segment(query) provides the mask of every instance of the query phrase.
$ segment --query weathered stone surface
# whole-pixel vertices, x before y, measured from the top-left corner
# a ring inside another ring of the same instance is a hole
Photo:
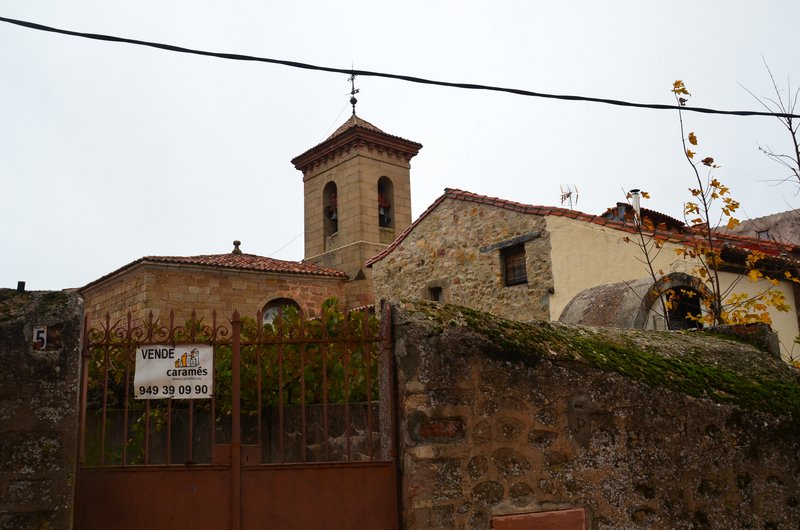
[[[558,433],[546,430],[534,429],[529,432],[528,437],[528,441],[533,445],[535,445],[542,449],[549,447],[557,437]]]
[[[431,508],[430,515],[429,526],[435,528],[452,528],[454,523],[454,506],[450,505],[444,506],[435,506]]]
[[[472,488],[472,501],[475,506],[486,509],[494,506],[502,500],[505,494],[503,485],[496,481],[488,481],[479,483]]]
[[[457,443],[409,438],[405,441],[416,454],[403,459],[402,488],[407,521],[433,521],[430,515],[414,518],[414,503],[429,500],[438,474],[424,471],[426,460],[447,461],[447,469],[456,469],[455,461],[460,461],[461,474],[446,473],[448,487],[459,479],[461,496],[452,513],[452,527],[488,530],[492,516],[579,508],[585,510],[589,529],[698,528],[796,528],[800,522],[800,394],[798,373],[770,355],[741,343],[708,337],[701,333],[677,333],[585,329],[549,324],[508,322],[442,304],[417,303],[398,313],[397,337],[417,359],[406,359],[405,367],[418,366],[417,371],[404,371],[398,383],[402,405],[398,420],[406,428],[421,418],[415,404],[425,403],[424,421],[428,418],[461,418],[465,436]],[[429,383],[417,384],[422,366],[443,366],[456,362],[463,377],[452,380],[454,396],[447,398],[448,387],[435,385],[439,406],[431,406]]]
[[[509,497],[513,505],[520,507],[530,505],[534,500],[533,489],[527,483],[521,482],[513,485],[509,490]]]
[[[474,480],[483,477],[489,469],[488,459],[482,455],[478,455],[469,460],[468,471],[470,478]]]
[[[0,423],[0,528],[6,530],[71,528],[77,451],[78,399],[82,313],[82,301],[77,295],[65,292],[22,292],[0,289]],[[34,345],[34,327],[46,327],[46,343],[43,349]]]
[[[457,443],[463,440],[465,435],[464,419],[459,417],[439,418],[428,418],[423,412],[418,412],[413,415],[409,422],[409,431],[410,437],[414,442],[433,443]]]
[[[493,452],[492,456],[492,460],[499,473],[505,477],[518,477],[527,473],[530,469],[530,464],[525,456],[519,452],[507,447],[503,447]]]
[[[503,417],[497,420],[495,431],[502,440],[507,441],[511,441],[520,438],[525,430],[526,426],[524,422],[515,418]]]

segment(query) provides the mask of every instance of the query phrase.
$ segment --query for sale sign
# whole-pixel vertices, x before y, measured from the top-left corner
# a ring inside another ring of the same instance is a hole
[[[163,345],[151,345],[137,348],[134,382],[136,399],[162,399],[166,398],[189,399],[211,398],[213,384],[213,347],[205,345],[185,345],[181,346]]]

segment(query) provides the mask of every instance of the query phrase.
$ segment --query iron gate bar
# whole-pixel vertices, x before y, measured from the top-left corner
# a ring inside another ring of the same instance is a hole
[[[83,345],[81,355],[81,385],[79,423],[79,452],[78,459],[80,464],[85,463],[86,413],[88,386],[88,371],[90,354],[89,339],[89,318],[87,314],[84,316],[83,339]]]
[[[194,463],[193,446],[193,441],[194,439],[193,434],[194,408],[193,406],[194,400],[189,400],[189,404],[188,419],[189,417],[188,426],[187,453],[187,464]],[[209,422],[213,424],[213,422]],[[213,388],[212,391],[213,394]]]
[[[107,395],[109,371],[110,353],[110,346],[105,346],[103,353],[103,376],[104,380],[103,391],[102,421],[101,440],[101,453],[100,457],[101,465],[105,463],[105,454],[104,450],[105,446],[106,424],[107,418]]]
[[[240,530],[241,522],[241,454],[240,393],[241,373],[240,350],[240,339],[241,323],[238,311],[234,311],[232,323],[232,357],[231,361],[232,379],[231,399],[232,417],[231,448],[231,470],[232,474],[231,487],[231,506],[232,530]]]
[[[262,403],[263,398],[262,393],[262,349],[263,315],[261,310],[258,310],[256,316],[257,327],[256,330],[257,336],[256,355],[257,377],[257,437],[258,445],[261,446],[263,442],[262,423],[263,406]]]
[[[126,348],[124,353],[125,363],[125,386],[123,412],[123,429],[124,437],[127,437],[128,428],[129,396],[129,391],[132,387],[133,383],[130,380],[130,368],[131,356]],[[126,335],[130,336],[132,328],[132,315],[128,312],[126,323]],[[125,442],[122,447],[122,464],[127,465],[127,445]]]
[[[366,354],[365,371],[367,407],[367,445],[368,455],[371,460],[373,456],[372,443],[372,414],[371,391],[371,383],[372,355],[372,344],[366,341],[368,331],[369,321],[364,311],[364,321],[362,327],[363,337],[365,340],[364,345],[365,351],[362,355]]]
[[[351,350],[350,345],[346,343],[344,354],[343,364],[344,366],[344,407],[345,429],[345,442],[347,459],[349,462],[352,458],[350,431],[350,410],[349,406],[350,386],[349,376],[350,372]],[[348,335],[348,328],[345,326],[345,334]]]
[[[284,409],[283,405],[284,399],[284,384],[283,380],[284,366],[284,345],[282,343],[278,345],[278,370],[279,392],[278,406],[279,420],[279,462],[284,464],[284,436],[285,426]],[[279,309],[277,321],[279,336],[283,337],[283,322],[280,309]]]

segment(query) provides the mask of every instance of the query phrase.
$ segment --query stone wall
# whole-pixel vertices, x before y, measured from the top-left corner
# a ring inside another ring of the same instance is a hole
[[[2,289],[0,293],[0,415],[0,528],[4,530],[29,529],[67,529],[72,527],[72,502],[76,473],[78,418],[78,387],[83,303],[76,294],[63,292],[18,292]],[[46,326],[44,347],[34,344],[34,327]]]
[[[109,312],[112,322],[124,318],[129,310],[137,317],[143,317],[151,310],[156,317],[162,315],[167,316],[170,310],[180,311],[184,316],[193,309],[198,311],[198,315],[210,322],[210,310],[216,310],[218,318],[229,319],[235,309],[243,316],[255,317],[257,311],[262,310],[268,301],[278,298],[290,298],[298,303],[306,316],[317,316],[323,301],[333,296],[343,300],[345,282],[340,278],[326,278],[317,276],[280,274],[165,265],[154,265],[138,265],[125,273],[83,289],[86,311],[92,322],[96,322]]]
[[[550,319],[549,292],[553,285],[549,237],[543,217],[518,213],[489,205],[446,199],[407,235],[403,242],[387,256],[373,265],[373,278],[377,300],[429,299],[430,288],[440,288],[445,301],[475,308],[517,320]],[[517,241],[523,242],[525,248],[528,283],[505,287],[501,265],[500,248]]]
[[[702,333],[605,330],[539,323],[526,326],[455,306],[419,302],[397,311],[396,346],[403,521],[406,529],[457,528],[488,530],[494,516],[498,528],[526,528],[513,521],[550,512],[570,516],[574,524],[540,528],[582,528],[599,529],[692,528],[797,528],[800,523],[800,383],[799,373],[768,354],[740,342],[723,340]]]

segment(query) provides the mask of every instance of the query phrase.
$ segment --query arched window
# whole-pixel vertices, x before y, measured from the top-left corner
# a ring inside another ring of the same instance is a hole
[[[326,184],[323,191],[323,233],[324,237],[328,237],[338,232],[338,225],[339,219],[338,214],[337,191],[337,185],[332,181]]]
[[[704,301],[711,295],[701,279],[682,272],[672,272],[658,279],[655,284],[641,280],[641,309],[633,327],[640,327],[646,329],[671,329],[675,330],[697,328],[703,328],[702,323],[696,320],[704,314]]]
[[[391,181],[388,177],[382,176],[378,182],[378,210],[379,226],[383,228],[394,228],[393,201],[393,185]]]
[[[702,324],[695,319],[702,315],[701,302],[701,296],[700,292],[690,287],[681,287],[667,290],[665,296],[668,302],[669,328],[675,330],[701,328]]]
[[[300,306],[293,300],[289,298],[277,298],[268,302],[263,309],[262,324],[272,324],[280,310],[284,316],[286,313],[288,308],[292,308],[299,313],[300,311]]]

